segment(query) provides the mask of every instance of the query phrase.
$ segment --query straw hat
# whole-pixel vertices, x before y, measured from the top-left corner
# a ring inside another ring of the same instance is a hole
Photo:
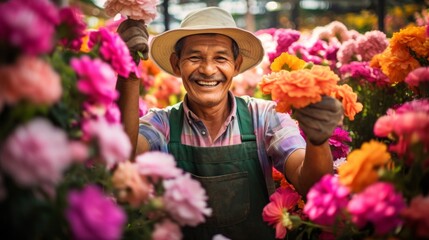
[[[171,55],[174,51],[174,47],[177,41],[184,37],[195,34],[212,33],[216,33],[225,35],[233,39],[237,44],[243,57],[243,61],[240,69],[240,73],[256,65],[262,60],[264,52],[261,42],[255,35],[248,31],[238,28],[231,14],[221,8],[215,7],[207,7],[191,12],[182,20],[180,28],[167,31],[154,37],[151,42],[150,53],[151,59],[162,69],[170,74],[175,75],[169,61]]]

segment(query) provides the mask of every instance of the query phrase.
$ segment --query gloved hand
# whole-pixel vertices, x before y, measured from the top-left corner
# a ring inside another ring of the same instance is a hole
[[[334,130],[338,125],[343,116],[343,110],[341,102],[334,98],[327,96],[323,96],[321,101],[319,102],[300,109],[296,109],[294,113],[294,117],[298,120],[300,128],[302,129],[306,136],[309,141],[314,145],[320,145],[326,141],[332,134]]]
[[[140,57],[137,52],[139,51],[142,53],[144,61],[148,59],[148,53],[149,49],[148,44],[148,39],[149,35],[145,24],[143,20],[126,19],[118,27],[117,31],[120,36],[126,44],[129,49],[134,61],[138,64],[140,60]]]

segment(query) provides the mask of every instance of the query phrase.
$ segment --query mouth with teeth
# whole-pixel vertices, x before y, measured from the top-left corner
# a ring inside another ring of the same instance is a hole
[[[208,87],[212,87],[216,86],[220,84],[220,81],[196,81],[196,83],[200,86]]]

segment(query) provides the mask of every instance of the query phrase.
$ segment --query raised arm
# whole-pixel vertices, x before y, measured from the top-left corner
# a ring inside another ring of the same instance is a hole
[[[295,117],[298,120],[300,127],[304,132],[307,138],[307,146],[305,150],[301,149],[296,151],[289,156],[285,165],[285,175],[288,179],[295,187],[299,193],[305,197],[309,189],[324,175],[329,173],[333,173],[333,161],[328,139],[339,122],[342,118],[343,114],[343,110],[340,102],[334,98],[328,97],[323,97],[322,101],[302,109],[296,110]]]
[[[131,74],[128,79],[119,76],[117,81],[116,88],[119,93],[119,98],[117,102],[121,113],[121,121],[132,145],[131,159],[134,159],[135,155],[145,151],[149,149],[148,142],[143,136],[139,135],[139,107],[140,79],[133,74]],[[140,58],[137,52],[140,51],[142,54],[144,59],[148,59],[148,33],[145,25],[143,21],[128,19],[120,24],[117,31],[118,33],[127,45],[134,60],[138,65]]]

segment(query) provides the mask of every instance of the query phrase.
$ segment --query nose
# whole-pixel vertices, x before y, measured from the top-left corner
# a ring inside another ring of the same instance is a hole
[[[217,66],[216,65],[213,61],[209,60],[205,60],[203,61],[202,61],[200,66],[199,67],[199,72],[207,76],[211,76],[215,74],[217,70]]]

